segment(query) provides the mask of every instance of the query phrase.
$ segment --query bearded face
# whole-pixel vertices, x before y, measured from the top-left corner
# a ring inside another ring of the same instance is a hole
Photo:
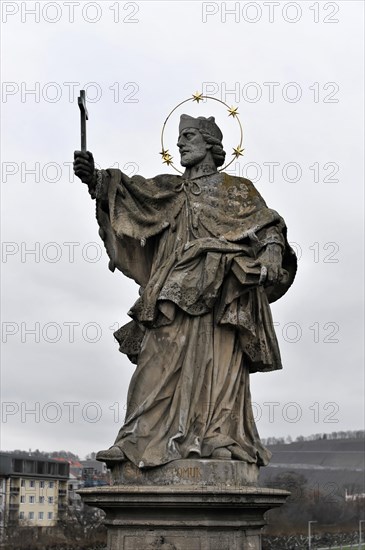
[[[192,128],[187,128],[181,131],[177,144],[180,152],[181,160],[181,165],[184,167],[192,167],[204,159],[209,149],[211,149],[211,145],[207,144],[199,130]]]

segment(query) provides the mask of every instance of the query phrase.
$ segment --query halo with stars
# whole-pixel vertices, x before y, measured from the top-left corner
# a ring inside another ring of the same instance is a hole
[[[223,171],[238,158],[243,155],[244,148],[242,148],[243,140],[243,129],[239,118],[238,107],[230,106],[223,101],[214,97],[201,94],[203,93],[196,92],[190,97],[184,100],[174,107],[168,115],[164,122],[161,133],[161,150],[160,154],[162,157],[162,162],[168,166],[170,166],[176,171],[181,174],[184,173],[174,166],[172,155],[169,153],[169,149],[165,149],[164,142],[164,134],[166,125],[171,115],[182,105],[190,101],[198,103],[204,99],[214,100],[224,105],[227,109],[228,113],[228,117],[230,116],[237,121],[239,126],[240,138],[238,145],[233,148],[233,159],[220,168],[218,171]]]

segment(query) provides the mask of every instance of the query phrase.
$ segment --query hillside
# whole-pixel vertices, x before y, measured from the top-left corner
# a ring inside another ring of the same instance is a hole
[[[266,480],[272,479],[278,474],[286,471],[293,471],[306,477],[309,485],[317,485],[323,490],[329,489],[329,483],[335,484],[337,494],[345,495],[345,488],[349,493],[358,492],[365,492],[365,439],[318,439],[320,440],[295,442],[288,444],[279,444],[268,446],[273,455],[269,466],[261,469],[260,478],[260,484],[264,485]]]

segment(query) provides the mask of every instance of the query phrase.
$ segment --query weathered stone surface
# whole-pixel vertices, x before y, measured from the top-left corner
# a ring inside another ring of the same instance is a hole
[[[105,461],[113,470],[114,486],[85,489],[80,492],[85,503],[105,510],[109,550],[259,550],[259,531],[265,525],[264,512],[282,504],[289,492],[257,488],[258,469],[270,461],[270,453],[262,444],[255,424],[250,392],[250,373],[281,369],[281,360],[269,304],[282,296],[292,283],[296,270],[296,257],[288,242],[285,223],[275,210],[270,210],[250,180],[218,171],[225,158],[221,133],[213,118],[183,116],[180,122],[178,144],[184,173],[182,177],[166,174],[148,180],[139,175],[131,178],[116,169],[96,170],[91,152],[75,152],[75,173],[89,188],[91,196],[96,199],[96,216],[113,272],[117,268],[140,285],[140,296],[129,311],[132,321],[114,333],[121,349],[137,366],[129,387],[126,417],[113,446],[97,455],[98,460]]]
[[[255,464],[249,464],[243,461],[221,460],[184,459],[171,462],[163,466],[142,470],[138,468],[131,462],[126,462],[118,463],[112,467],[112,476],[114,485],[134,485],[143,486],[158,485],[162,486],[177,485],[183,486],[188,485],[192,485],[204,487],[234,487],[253,486],[257,485],[259,471],[259,467]]]
[[[285,491],[254,487],[203,487],[199,485],[149,486],[132,485],[82,489],[80,492],[85,503],[103,509],[106,513],[105,523],[108,529],[108,550],[260,550],[260,530],[265,524],[264,513],[271,508],[282,505],[289,493]]]
[[[250,373],[281,369],[281,360],[269,304],[282,296],[293,282],[296,269],[295,255],[288,242],[285,222],[276,211],[269,208],[250,180],[218,171],[225,158],[221,132],[213,117],[195,117],[181,115],[178,142],[181,164],[186,169],[182,177],[164,173],[148,180],[137,174],[131,178],[117,169],[96,170],[91,152],[75,152],[75,174],[88,185],[92,197],[96,199],[96,216],[113,272],[116,268],[140,284],[140,295],[128,313],[133,320],[114,333],[122,351],[137,365],[128,392],[126,417],[112,448],[99,452],[97,459],[108,463],[128,460],[142,470],[194,456],[209,459],[230,459],[264,466],[270,461],[270,453],[261,443],[255,424],[250,392]]]

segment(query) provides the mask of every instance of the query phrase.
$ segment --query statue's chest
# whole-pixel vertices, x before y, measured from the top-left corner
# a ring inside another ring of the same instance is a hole
[[[204,212],[211,212],[220,208],[222,204],[222,200],[224,197],[222,194],[222,186],[219,179],[211,181],[207,180],[201,180],[190,182],[187,194],[187,207],[189,211],[198,215]]]

